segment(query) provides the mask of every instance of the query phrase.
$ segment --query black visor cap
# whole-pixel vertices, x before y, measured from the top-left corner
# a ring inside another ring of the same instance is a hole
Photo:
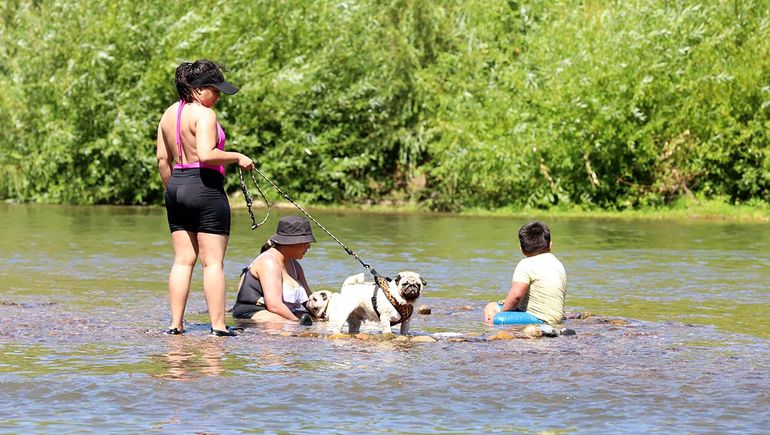
[[[206,87],[213,87],[225,94],[230,95],[237,93],[239,89],[230,83],[224,80],[223,74],[219,71],[213,71],[200,77],[199,77],[191,82],[190,85],[195,88]]]

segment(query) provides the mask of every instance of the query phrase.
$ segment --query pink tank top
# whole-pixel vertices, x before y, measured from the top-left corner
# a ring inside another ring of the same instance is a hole
[[[189,163],[181,163],[183,158],[181,139],[180,125],[182,110],[185,104],[185,100],[180,100],[177,113],[176,134],[176,142],[178,149],[178,158],[180,163],[175,164],[174,169],[205,168],[216,170],[224,176],[225,174],[225,170],[224,165],[211,165],[199,162]],[[217,129],[218,137],[217,148],[224,151],[224,146],[226,138],[224,131],[219,123],[217,121]]]

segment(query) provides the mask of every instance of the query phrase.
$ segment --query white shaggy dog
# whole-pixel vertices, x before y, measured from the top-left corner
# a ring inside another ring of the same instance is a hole
[[[331,330],[335,332],[341,332],[345,322],[348,321],[348,333],[359,333],[361,324],[365,320],[378,322],[383,333],[390,333],[392,325],[400,323],[400,334],[408,334],[411,317],[415,302],[419,297],[426,283],[419,274],[409,271],[405,271],[398,274],[393,281],[388,282],[390,298],[372,282],[365,282],[363,273],[351,276],[344,281],[340,293],[334,293],[326,291],[314,292],[309,298],[306,307],[316,318],[328,318]]]

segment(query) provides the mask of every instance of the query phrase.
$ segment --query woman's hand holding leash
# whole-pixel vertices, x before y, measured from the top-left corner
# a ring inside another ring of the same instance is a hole
[[[254,169],[254,164],[251,158],[248,157],[242,154],[241,154],[238,159],[238,163],[239,167],[248,171],[250,171]]]

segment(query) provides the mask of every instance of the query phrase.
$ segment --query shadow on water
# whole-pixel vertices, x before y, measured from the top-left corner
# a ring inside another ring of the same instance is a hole
[[[391,276],[405,269],[418,271],[430,282],[420,302],[432,306],[432,314],[414,318],[412,340],[388,339],[368,325],[362,337],[332,339],[323,321],[306,328],[293,324],[250,326],[239,338],[210,338],[198,271],[193,280],[186,335],[173,337],[160,334],[169,321],[165,286],[172,255],[163,210],[107,207],[0,206],[4,229],[0,241],[0,428],[13,431],[148,430],[171,432],[303,431],[444,433],[449,432],[761,432],[768,426],[770,330],[768,323],[770,268],[767,225],[705,222],[545,219],[554,234],[554,250],[569,271],[568,311],[597,313],[581,320],[572,316],[561,326],[575,330],[575,336],[530,338],[520,327],[488,327],[480,322],[483,303],[503,296],[519,256],[515,233],[522,220],[507,218],[473,218],[443,215],[312,212],[324,225],[378,271]],[[317,240],[303,263],[314,289],[335,290],[346,276],[362,271],[360,265],[318,229]],[[275,226],[277,215],[264,228],[251,232],[246,212],[236,209],[226,265],[231,305],[240,266],[250,261]]]

